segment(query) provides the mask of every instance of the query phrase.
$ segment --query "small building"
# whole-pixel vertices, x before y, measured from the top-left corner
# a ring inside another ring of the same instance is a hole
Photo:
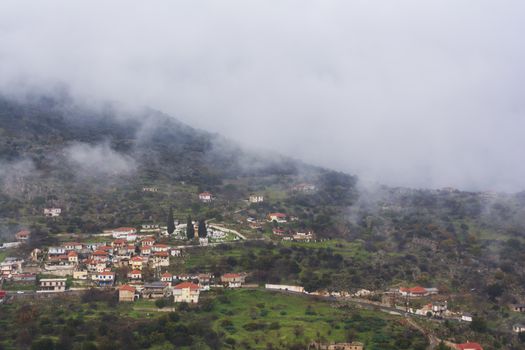
[[[150,258],[152,262],[152,266],[153,268],[160,267],[167,267],[170,265],[169,254],[168,252],[162,251],[160,252],[155,252]]]
[[[161,280],[162,282],[166,282],[171,284],[173,280],[173,275],[171,273],[167,272],[166,272],[161,275]]]
[[[17,232],[15,236],[17,241],[22,242],[27,242],[30,238],[31,234],[30,231],[26,230],[22,230],[18,232]]]
[[[135,270],[142,270],[144,262],[144,260],[142,257],[138,256],[135,256],[131,258],[131,268]]]
[[[106,251],[102,250],[98,250],[92,253],[92,260],[94,260],[96,262],[107,262],[109,259],[109,255]]]
[[[63,243],[62,246],[66,251],[79,251],[83,249],[83,245],[82,243],[74,242],[65,242],[67,243]]]
[[[399,288],[399,292],[402,296],[415,297],[421,297],[426,296],[437,293],[437,289],[433,288],[431,289],[433,290],[428,290],[431,288],[424,288],[420,286],[414,286],[416,287],[409,288],[405,288],[403,287]]]
[[[113,286],[115,278],[115,273],[110,271],[97,272],[94,279],[98,286],[103,287],[109,287]]]
[[[55,255],[65,255],[66,253],[66,248],[64,247],[58,247],[52,246],[48,248],[48,256]]]
[[[287,215],[283,213],[270,213],[268,216],[269,221],[272,222],[283,223],[287,222]]]
[[[56,217],[60,216],[62,211],[61,208],[45,208],[44,211],[44,216],[49,217]]]
[[[511,310],[517,312],[524,313],[525,311],[525,304],[514,304],[516,305],[511,305]]]
[[[257,194],[253,194],[249,196],[249,202],[252,203],[260,203],[264,201],[264,196],[262,195]]]
[[[69,251],[68,255],[67,253],[68,260],[70,263],[77,264],[78,262],[78,254],[74,251]]]
[[[88,272],[85,270],[78,270],[73,272],[73,279],[80,280],[87,280],[88,276]]]
[[[136,289],[134,287],[127,285],[123,285],[119,287],[119,302],[132,302],[136,299],[135,296]]]
[[[456,347],[457,350],[483,350],[482,346],[478,343],[472,342],[466,342],[468,343],[457,344]]]
[[[155,243],[155,239],[153,237],[149,236],[144,238],[143,238],[140,243],[142,247],[148,246],[150,247],[154,245]]]
[[[204,203],[210,203],[212,201],[213,197],[211,193],[209,192],[203,192],[199,194],[199,200]]]
[[[316,187],[314,184],[306,183],[300,183],[302,184],[298,184],[292,187],[292,192],[312,193],[316,191]]]
[[[520,333],[525,332],[525,325],[523,324],[514,324],[512,328],[513,332],[518,333]]]
[[[169,284],[165,282],[158,281],[150,283],[146,283],[142,292],[144,298],[153,299],[163,298],[168,296],[169,294]]]
[[[174,302],[198,303],[199,296],[200,290],[198,285],[190,282],[183,282],[173,287]]]
[[[43,279],[40,279],[39,284],[40,290],[37,292],[64,292],[66,289],[66,278],[47,278]]]
[[[112,232],[112,237],[117,239],[120,238],[126,239],[128,241],[132,241],[136,240],[137,236],[137,234],[136,236],[137,231],[135,228],[129,227],[120,227],[115,229],[114,229],[110,232]]]
[[[334,343],[328,344],[313,342],[308,345],[308,350],[363,350],[363,344],[358,342],[346,343]]]
[[[164,244],[154,244],[152,247],[152,251],[155,252],[168,252],[170,248],[168,245]]]
[[[468,322],[472,322],[473,318],[473,316],[469,313],[463,313],[461,317],[461,321]]]
[[[234,273],[226,273],[221,276],[221,283],[227,287],[232,288],[238,288],[242,286],[245,282],[245,276],[244,274]]]
[[[132,280],[141,280],[142,278],[142,274],[141,270],[132,270],[132,271],[128,273],[128,278]]]

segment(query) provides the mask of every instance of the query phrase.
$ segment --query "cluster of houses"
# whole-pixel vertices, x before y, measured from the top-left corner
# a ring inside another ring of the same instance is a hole
[[[200,292],[209,290],[212,287],[239,288],[245,283],[246,273],[227,273],[220,276],[219,283],[216,282],[214,277],[210,274],[201,273],[197,274],[184,274],[174,275],[168,272],[166,272],[161,275],[160,281],[156,281],[151,283],[145,283],[135,280],[119,287],[119,302],[131,302],[140,298],[151,299],[166,298],[173,297],[174,303],[180,303],[182,302],[192,304],[198,303]]]

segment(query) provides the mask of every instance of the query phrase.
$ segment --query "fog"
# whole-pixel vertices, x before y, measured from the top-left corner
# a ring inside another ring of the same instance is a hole
[[[521,36],[525,31],[525,3],[521,1],[246,1],[111,1],[54,1],[38,2],[5,0],[0,3],[0,88],[4,93],[23,94],[27,89],[45,91],[59,84],[65,84],[78,101],[112,100],[133,107],[149,106],[167,113],[190,125],[220,133],[246,146],[274,151],[320,165],[356,174],[366,181],[414,187],[438,187],[451,186],[467,190],[517,191],[525,189],[525,162],[520,161],[525,145],[524,131],[525,51]]]

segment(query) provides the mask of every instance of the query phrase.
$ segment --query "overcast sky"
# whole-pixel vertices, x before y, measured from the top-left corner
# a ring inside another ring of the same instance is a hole
[[[444,1],[331,1],[327,0],[269,1],[40,1],[2,0],[0,4],[0,89],[11,91],[29,86],[44,88],[60,82],[68,85],[76,97],[110,100],[132,105],[147,105],[166,112],[191,125],[216,132],[247,145],[274,150],[317,164],[357,174],[363,178],[388,184],[421,187],[453,186],[463,189],[516,191],[525,189],[525,38],[525,1]]]

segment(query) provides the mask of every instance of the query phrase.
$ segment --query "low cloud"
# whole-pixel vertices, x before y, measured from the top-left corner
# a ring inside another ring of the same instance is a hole
[[[137,167],[135,160],[129,155],[123,154],[116,151],[110,146],[109,142],[105,142],[93,145],[86,143],[76,142],[67,147],[64,151],[66,158],[74,168],[74,172],[81,177],[86,177],[106,175],[114,176],[121,175],[128,175],[135,171]]]

